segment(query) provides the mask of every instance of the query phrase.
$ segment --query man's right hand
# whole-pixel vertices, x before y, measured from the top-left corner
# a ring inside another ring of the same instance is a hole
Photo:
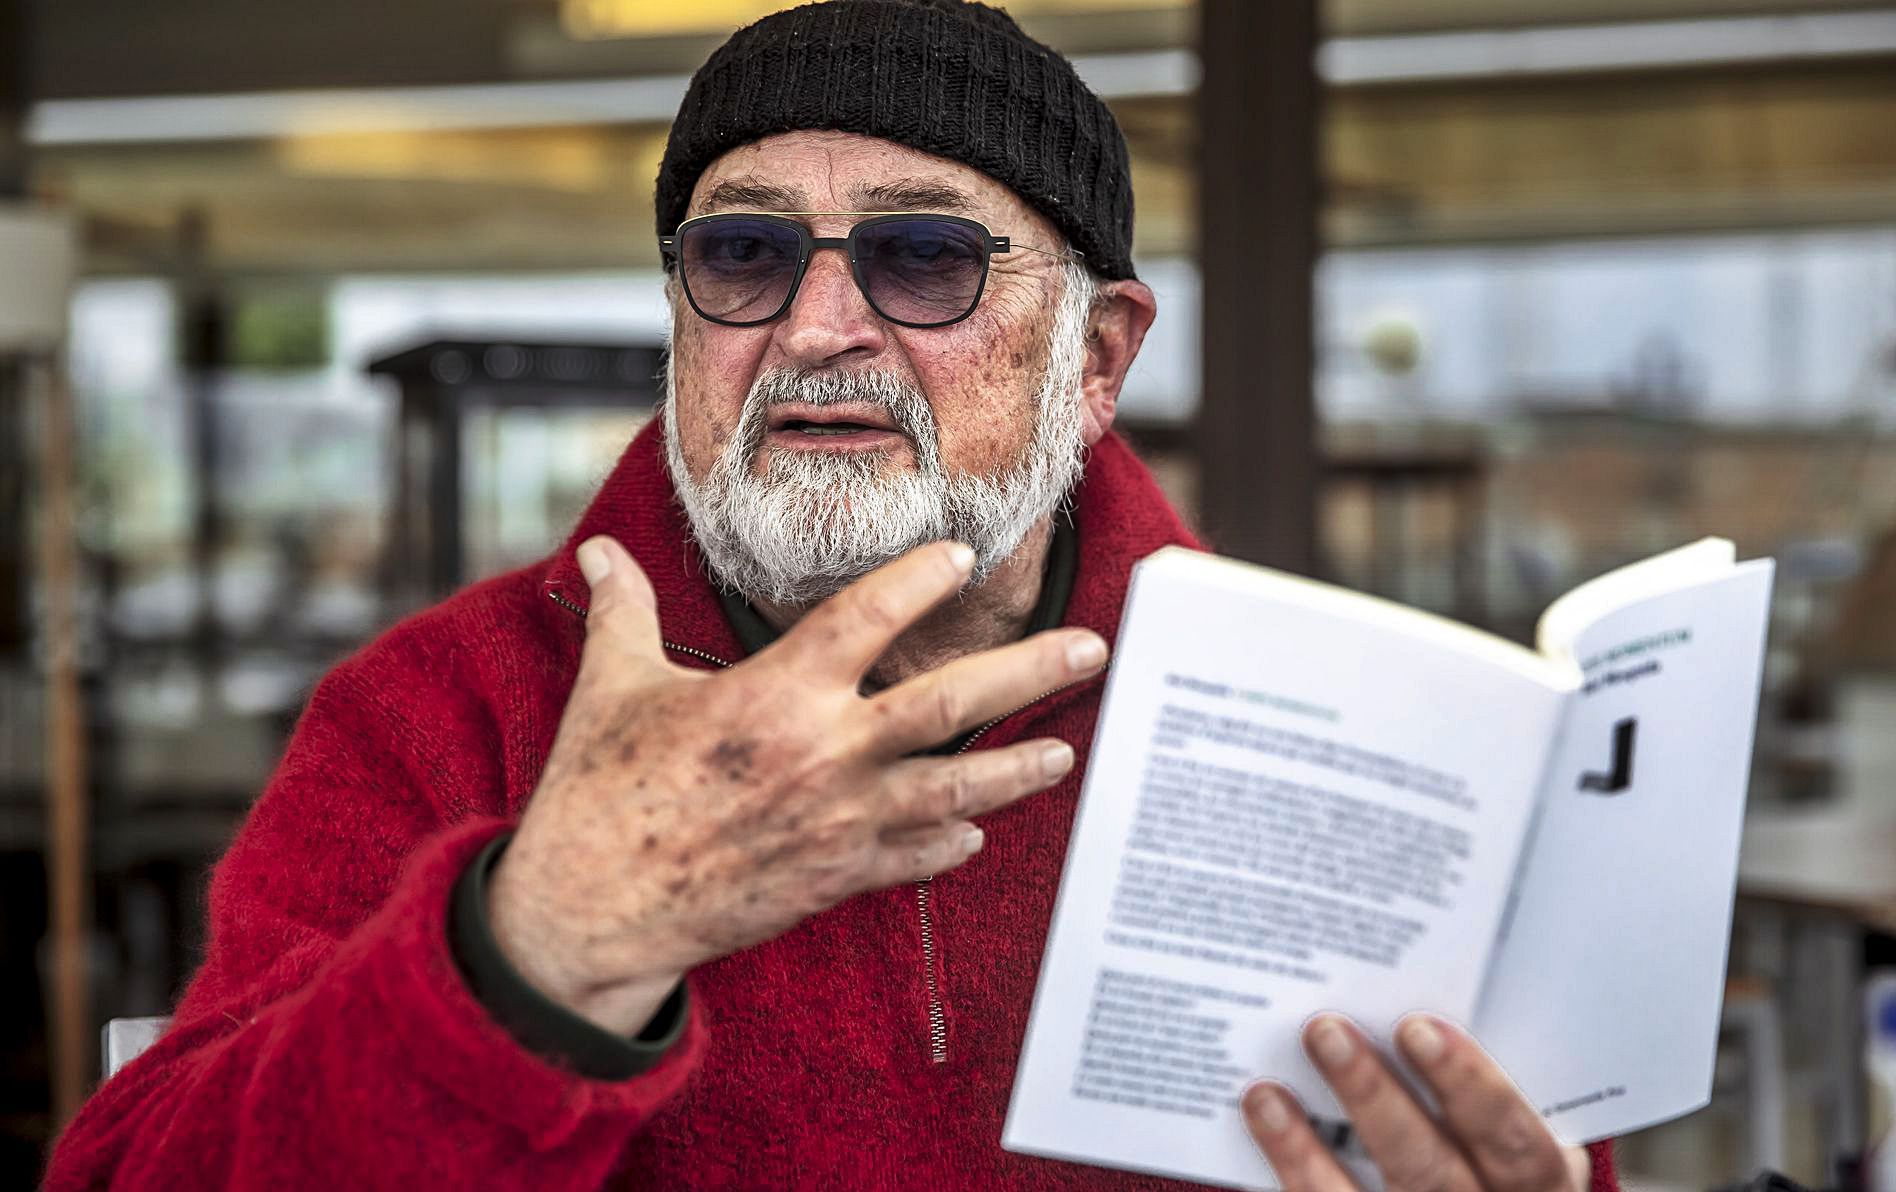
[[[1057,688],[1095,674],[1105,664],[1106,643],[1091,631],[1062,628],[961,658],[865,698],[860,692],[865,674],[903,631],[966,582],[973,554],[960,544],[932,543],[883,566],[813,610],[766,650],[723,672],[678,667],[664,655],[652,587],[629,554],[612,539],[596,536],[578,549],[592,597],[580,667],[541,780],[490,884],[490,919],[502,951],[540,991],[611,1031],[633,1034],[647,1022],[676,982],[693,966],[775,936],[853,894],[937,874],[964,861],[982,846],[981,831],[968,821],[1054,783],[1074,765],[1071,746],[1045,738],[953,757],[910,757]]]

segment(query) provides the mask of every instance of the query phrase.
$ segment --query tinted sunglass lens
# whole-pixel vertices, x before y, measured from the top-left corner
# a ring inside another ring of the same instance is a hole
[[[970,313],[980,294],[988,255],[981,232],[950,220],[904,219],[863,226],[857,230],[857,259],[870,299],[884,316],[901,323],[928,325],[953,321]]]
[[[734,323],[751,323],[771,318],[783,306],[796,276],[801,240],[793,228],[766,220],[733,219],[712,221],[687,227],[679,236],[679,254],[684,283],[695,306],[707,318]]]

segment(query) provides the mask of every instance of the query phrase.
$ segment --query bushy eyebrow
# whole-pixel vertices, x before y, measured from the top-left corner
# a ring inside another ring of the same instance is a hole
[[[930,211],[950,213],[973,213],[979,206],[973,195],[949,183],[917,179],[898,179],[884,182],[857,185],[850,188],[848,194],[856,209],[863,211]],[[722,180],[712,186],[705,196],[704,210],[729,209],[784,212],[808,210],[808,200],[799,191],[749,175]]]
[[[849,193],[860,210],[929,211],[951,213],[969,213],[975,211],[978,205],[973,195],[951,184],[931,180],[901,179],[881,183],[857,185]]]
[[[749,177],[722,180],[712,187],[705,197],[705,209],[732,208],[755,210],[791,211],[802,209],[804,201],[799,193],[783,186]]]

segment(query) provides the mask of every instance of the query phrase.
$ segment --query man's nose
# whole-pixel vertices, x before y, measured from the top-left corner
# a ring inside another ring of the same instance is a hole
[[[886,347],[886,328],[856,284],[845,251],[821,249],[814,252],[788,312],[779,324],[777,336],[782,351],[799,367],[817,367],[856,355],[874,356]]]

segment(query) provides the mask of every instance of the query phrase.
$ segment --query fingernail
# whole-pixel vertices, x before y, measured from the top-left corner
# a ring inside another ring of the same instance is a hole
[[[588,540],[579,547],[576,555],[578,564],[589,586],[595,586],[609,574],[611,569],[610,556],[602,545],[596,541]]]
[[[964,856],[970,856],[979,851],[984,843],[984,833],[980,828],[971,826],[963,832],[961,840],[962,852]]]
[[[1285,1130],[1290,1124],[1291,1119],[1283,1095],[1267,1085],[1259,1084],[1251,1087],[1244,1095],[1244,1101],[1248,1112],[1267,1133],[1276,1134]]]
[[[1347,1029],[1335,1017],[1323,1017],[1312,1030],[1312,1046],[1318,1060],[1327,1069],[1338,1069],[1347,1064],[1355,1053],[1355,1044]]]
[[[965,573],[971,570],[975,561],[975,551],[966,544],[958,542],[951,542],[949,548],[951,561],[959,571]]]
[[[1096,635],[1088,634],[1074,639],[1068,646],[1067,655],[1070,668],[1075,671],[1086,671],[1096,668],[1106,660],[1107,650],[1105,642]]]
[[[1064,742],[1055,742],[1044,747],[1040,756],[1040,760],[1043,773],[1047,778],[1056,778],[1066,773],[1074,764],[1074,751],[1070,745]]]
[[[1445,1045],[1445,1039],[1441,1031],[1427,1017],[1413,1016],[1403,1022],[1400,1028],[1400,1040],[1406,1052],[1418,1063],[1427,1064],[1433,1063],[1442,1055]]]

